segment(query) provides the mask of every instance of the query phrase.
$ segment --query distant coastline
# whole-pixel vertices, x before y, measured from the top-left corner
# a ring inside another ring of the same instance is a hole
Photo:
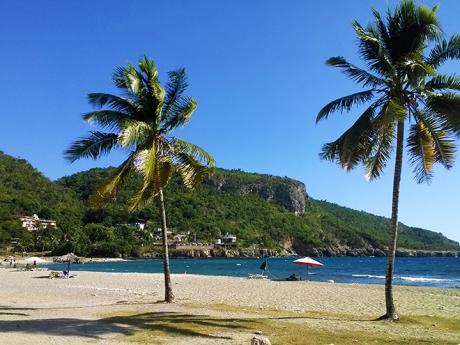
[[[323,263],[324,267],[307,269],[291,263],[296,257],[239,258],[235,257],[227,258],[176,258],[170,260],[172,273],[178,274],[214,276],[229,276],[245,278],[252,274],[258,274],[262,272],[261,266],[267,259],[267,267],[263,273],[272,280],[279,281],[285,281],[290,275],[295,274],[300,276],[302,280],[321,282],[333,281],[337,283],[382,285],[384,281],[385,257],[318,257],[317,260]],[[458,272],[459,257],[401,257],[396,260],[394,279],[396,285],[404,285],[445,288],[460,288],[460,276]],[[144,259],[134,258],[121,261],[119,260],[86,261],[82,264],[71,266],[71,271],[82,271],[116,273],[162,273],[163,265],[161,258],[150,258]],[[67,264],[63,264],[53,264],[46,266],[51,270],[67,270]]]

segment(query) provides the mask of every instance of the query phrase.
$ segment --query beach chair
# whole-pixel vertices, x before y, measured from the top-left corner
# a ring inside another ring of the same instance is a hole
[[[59,278],[61,279],[74,278],[78,276],[74,274],[69,274],[68,271],[51,271],[49,275],[49,279],[54,279]]]
[[[49,275],[49,279],[64,278],[66,278],[65,274],[63,273],[65,272],[57,271],[51,271]]]

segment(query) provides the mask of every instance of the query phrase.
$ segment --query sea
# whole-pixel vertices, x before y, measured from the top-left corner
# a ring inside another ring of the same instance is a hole
[[[219,258],[197,259],[170,259],[171,273],[226,276],[247,277],[251,274],[261,273],[260,266],[266,259],[268,264],[268,270],[264,273],[274,280],[284,280],[292,274],[300,275],[302,280],[317,281],[325,281],[332,280],[338,283],[361,284],[384,284],[386,257],[322,257],[314,259],[323,263],[323,267],[303,267],[291,263],[297,258],[277,257],[260,259],[250,258]],[[396,257],[394,284],[399,285],[451,288],[460,288],[460,257]],[[72,264],[70,270],[77,271],[115,272],[122,273],[130,272],[147,273],[162,273],[162,259],[149,259],[147,260],[134,260],[77,264]],[[67,269],[67,264],[50,264],[49,268],[55,270],[62,270]]]

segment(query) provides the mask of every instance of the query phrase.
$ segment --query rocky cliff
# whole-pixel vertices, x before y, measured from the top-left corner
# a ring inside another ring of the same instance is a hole
[[[305,186],[302,182],[287,178],[276,177],[269,175],[250,173],[244,173],[238,170],[227,170],[219,169],[218,173],[213,176],[208,178],[204,183],[220,191],[236,193],[243,195],[253,194],[258,196],[267,201],[273,201],[290,211],[296,214],[301,214],[305,213],[305,209],[308,205],[309,201]]]
[[[170,256],[177,258],[253,258],[286,256],[284,257],[306,256],[318,257],[325,256],[327,257],[338,256],[359,257],[370,256],[382,257],[387,255],[384,250],[370,246],[362,248],[353,248],[346,246],[336,246],[314,247],[303,246],[298,248],[298,253],[292,249],[286,249],[248,248],[241,248],[225,249],[219,248],[208,250],[170,250]],[[456,257],[460,256],[460,251],[453,250],[449,251],[410,250],[402,249],[396,251],[396,257]],[[161,258],[161,253],[146,253],[141,257],[148,258],[156,257]]]

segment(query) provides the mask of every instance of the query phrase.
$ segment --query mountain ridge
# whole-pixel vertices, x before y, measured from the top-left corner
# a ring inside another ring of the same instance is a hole
[[[384,255],[388,219],[309,197],[303,183],[289,178],[234,170],[217,169],[214,175],[206,179],[196,191],[190,192],[182,187],[178,176],[174,176],[165,191],[168,218],[170,227],[180,232],[189,232],[202,242],[212,242],[219,234],[229,232],[238,236],[238,245],[235,252],[221,253],[205,253],[205,255],[247,255],[247,249],[254,245],[267,251],[259,251],[253,255],[274,255],[295,253],[309,255]],[[12,239],[19,238],[26,249],[41,249],[59,252],[70,250],[89,255],[114,255],[141,256],[152,250],[149,242],[142,243],[141,235],[120,225],[134,223],[140,220],[148,220],[147,225],[151,229],[159,228],[156,206],[152,206],[132,214],[128,212],[126,205],[136,185],[138,177],[131,178],[127,186],[114,201],[105,208],[96,210],[88,207],[86,201],[91,192],[113,172],[114,168],[94,168],[52,181],[39,172],[26,161],[0,153],[0,245],[7,246]],[[449,250],[460,251],[458,243],[432,231],[401,225],[399,247],[417,250]],[[57,218],[58,229],[39,235],[41,243],[29,233],[20,227],[19,221],[12,216],[35,213],[44,218]]]

